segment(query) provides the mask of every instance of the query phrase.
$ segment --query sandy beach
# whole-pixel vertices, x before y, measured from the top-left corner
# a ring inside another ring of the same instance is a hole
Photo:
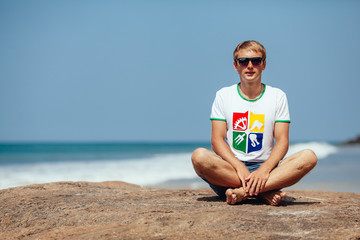
[[[242,204],[230,206],[214,195],[212,191],[207,189],[189,190],[172,190],[149,188],[122,182],[106,182],[100,183],[78,182],[58,182],[5,189],[0,191],[0,239],[183,239],[319,239],[360,239],[360,194],[328,191],[288,191],[287,196],[280,206],[275,207],[267,205],[256,199],[248,199]]]

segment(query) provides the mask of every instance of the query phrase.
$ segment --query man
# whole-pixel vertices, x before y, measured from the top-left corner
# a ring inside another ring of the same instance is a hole
[[[217,92],[212,108],[211,116],[212,126],[211,143],[215,153],[203,148],[196,149],[192,156],[193,166],[198,175],[209,183],[210,187],[221,197],[226,197],[227,204],[234,204],[242,201],[251,196],[261,196],[269,205],[278,205],[286,194],[279,190],[296,183],[312,169],[314,168],[318,159],[312,150],[305,150],[283,159],[288,150],[289,142],[289,129],[290,119],[286,95],[279,89],[261,83],[262,72],[266,67],[266,49],[257,41],[245,41],[238,45],[233,54],[235,70],[239,73],[240,83],[224,88]]]

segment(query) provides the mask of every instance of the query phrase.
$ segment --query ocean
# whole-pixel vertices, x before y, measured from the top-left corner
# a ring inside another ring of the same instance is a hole
[[[193,150],[199,147],[211,148],[210,143],[82,143],[29,143],[27,144],[0,144],[0,189],[42,183],[64,181],[87,181],[91,182],[114,181],[123,181],[144,186],[171,189],[192,189],[207,188],[207,184],[202,181],[196,174],[193,169],[190,158]],[[288,189],[301,190],[318,190],[352,192],[360,193],[360,176],[358,172],[360,168],[360,146],[344,146],[323,142],[304,142],[290,145],[288,155],[300,150],[308,148],[314,150],[320,160],[313,171],[306,176],[298,183]]]

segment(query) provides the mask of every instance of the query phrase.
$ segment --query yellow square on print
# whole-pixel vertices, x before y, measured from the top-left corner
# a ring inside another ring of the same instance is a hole
[[[264,114],[255,114],[251,112],[250,113],[250,121],[249,130],[252,132],[264,132],[265,116]]]

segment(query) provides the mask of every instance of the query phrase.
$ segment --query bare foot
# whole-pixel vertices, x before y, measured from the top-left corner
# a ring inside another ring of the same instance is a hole
[[[247,192],[241,187],[241,188],[232,189],[230,188],[225,192],[226,196],[226,200],[227,204],[228,204],[232,205],[240,202],[244,200],[249,196]]]
[[[260,196],[270,205],[275,206],[279,205],[283,197],[284,198],[286,195],[286,193],[281,191],[271,191],[260,194]]]

